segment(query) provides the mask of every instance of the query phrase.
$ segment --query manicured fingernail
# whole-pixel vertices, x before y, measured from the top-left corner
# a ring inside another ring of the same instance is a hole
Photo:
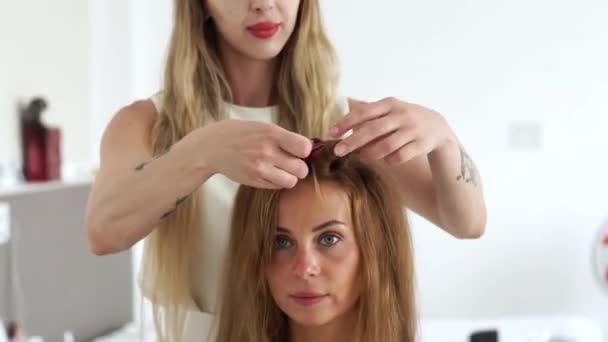
[[[337,145],[334,151],[335,154],[340,157],[344,155],[346,148],[342,145]]]

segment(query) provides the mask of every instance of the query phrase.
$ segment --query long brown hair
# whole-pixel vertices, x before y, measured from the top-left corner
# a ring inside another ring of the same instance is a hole
[[[217,34],[213,21],[209,19],[204,0],[174,0],[174,25],[165,70],[162,103],[152,137],[154,154],[158,155],[191,132],[209,122],[225,118],[225,103],[231,101],[231,91],[219,57]],[[327,131],[334,118],[338,78],[336,54],[323,28],[318,0],[302,0],[294,32],[279,56],[279,67],[275,86],[278,99],[280,125],[309,137],[320,136]],[[197,305],[193,302],[190,277],[197,233],[202,222],[199,190],[195,192],[146,239],[142,277],[151,287],[145,290],[153,303],[153,311],[159,340],[180,341],[185,317],[184,305]]]
[[[413,254],[409,227],[400,196],[394,181],[381,164],[365,164],[354,154],[339,158],[332,153],[335,142],[331,142],[309,163],[310,173],[306,182],[314,182],[319,194],[321,182],[330,182],[337,184],[350,200],[353,227],[361,255],[362,291],[357,307],[358,313],[357,336],[361,342],[381,341],[386,342],[411,342],[415,340],[417,321],[414,294],[414,277]],[[259,342],[288,341],[288,320],[273,301],[266,278],[266,269],[270,262],[278,215],[279,201],[284,190],[267,190],[241,186],[238,191],[232,219],[231,232],[225,267],[225,273],[216,342],[244,341]]]

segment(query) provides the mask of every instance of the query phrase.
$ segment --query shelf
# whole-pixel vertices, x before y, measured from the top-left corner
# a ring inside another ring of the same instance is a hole
[[[93,177],[89,178],[82,178],[47,182],[25,183],[1,187],[0,188],[0,198],[5,197],[26,194],[41,192],[46,192],[55,190],[87,185],[92,183]]]

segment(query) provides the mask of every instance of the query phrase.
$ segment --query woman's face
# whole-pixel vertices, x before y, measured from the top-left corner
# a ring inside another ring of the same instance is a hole
[[[279,216],[275,236],[271,263],[266,274],[272,295],[279,308],[295,323],[304,326],[317,326],[326,324],[353,310],[360,295],[359,263],[360,259],[359,249],[354,234],[351,217],[349,200],[336,184],[322,182],[321,187],[324,197],[320,198],[317,194],[313,185],[307,182],[301,184],[282,194],[279,204]]]
[[[206,0],[206,7],[219,32],[222,49],[226,49],[249,58],[259,60],[268,60],[277,56],[283,48],[294,30],[299,8],[300,0]]]

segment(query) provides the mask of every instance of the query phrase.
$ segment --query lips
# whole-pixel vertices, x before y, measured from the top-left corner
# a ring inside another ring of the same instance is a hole
[[[266,22],[260,22],[253,25],[247,27],[247,29],[251,34],[260,39],[268,39],[274,36],[280,27],[280,23]]]
[[[293,295],[290,296],[293,301],[300,305],[305,306],[311,306],[315,305],[319,303],[329,295],[316,293],[307,292],[303,292],[301,293],[297,293]]]

